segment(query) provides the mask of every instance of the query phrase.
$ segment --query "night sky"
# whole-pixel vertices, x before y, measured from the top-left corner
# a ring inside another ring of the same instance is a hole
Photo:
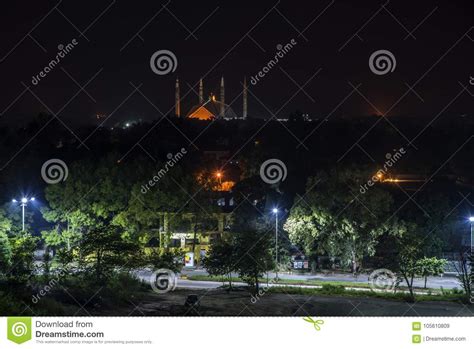
[[[0,68],[1,75],[0,124],[20,125],[42,111],[57,113],[66,124],[73,125],[95,122],[96,112],[110,116],[107,125],[134,119],[151,120],[161,117],[155,106],[164,114],[173,114],[175,78],[180,78],[184,115],[197,101],[197,84],[200,77],[204,77],[205,94],[219,93],[219,79],[224,74],[226,85],[226,100],[239,115],[242,108],[241,90],[244,76],[249,80],[273,58],[279,45],[285,45],[293,39],[297,43],[273,69],[255,86],[250,85],[249,117],[267,117],[278,111],[277,117],[285,117],[297,109],[315,118],[378,114],[388,112],[388,116],[429,117],[442,112],[450,117],[466,114],[472,116],[472,98],[463,86],[474,92],[469,80],[473,76],[474,5],[472,1],[392,1],[384,4],[380,1],[324,1],[149,1],[13,1],[2,4]],[[157,75],[150,69],[150,58],[155,51],[165,49],[174,52],[178,62],[176,70],[168,75]],[[375,75],[370,71],[368,61],[373,51],[387,49],[396,57],[396,70],[384,75]],[[68,55],[36,85],[32,85],[32,76],[38,74],[57,54],[59,45],[70,43],[74,38],[78,43]],[[82,87],[95,75],[82,92]]]

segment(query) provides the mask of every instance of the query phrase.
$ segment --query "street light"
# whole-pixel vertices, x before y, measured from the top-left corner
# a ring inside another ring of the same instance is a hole
[[[22,197],[20,200],[20,205],[22,208],[22,230],[24,233],[25,229],[25,210],[28,203],[28,202],[32,202],[36,200],[35,199],[34,197],[29,198],[25,197]],[[13,203],[17,203],[19,201],[15,199],[11,199]]]
[[[469,218],[471,234],[471,239],[470,244],[471,250],[471,254],[474,253],[474,244],[473,246],[474,238],[474,216],[470,216]]]
[[[275,266],[276,280],[278,280],[278,208],[273,208],[272,212],[275,214]]]
[[[217,171],[215,174],[216,178],[217,177],[219,185],[219,190],[221,190],[220,186],[222,185],[222,175],[223,175],[221,171]]]

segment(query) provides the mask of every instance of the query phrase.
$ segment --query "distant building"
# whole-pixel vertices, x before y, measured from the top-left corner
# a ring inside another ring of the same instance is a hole
[[[227,120],[236,119],[244,119],[247,117],[248,107],[247,103],[248,99],[248,89],[246,80],[244,77],[243,92],[242,91],[243,99],[242,113],[239,115],[229,105],[225,103],[225,92],[224,77],[222,77],[220,84],[220,95],[218,100],[215,95],[211,94],[207,100],[204,99],[204,88],[202,78],[199,83],[199,96],[198,103],[191,108],[186,115],[186,118],[202,120],[206,120],[223,119]],[[181,117],[181,107],[180,86],[178,78],[175,84],[175,117]]]
[[[200,264],[210,248],[213,241],[222,239],[230,224],[230,210],[223,207],[227,205],[217,204],[222,208],[221,212],[212,214],[203,221],[196,223],[194,214],[181,212],[178,214],[170,212],[156,212],[157,216],[160,217],[161,227],[158,232],[159,238],[155,237],[149,240],[148,247],[158,247],[164,249],[176,249],[184,251],[187,254],[192,253],[193,266]],[[183,224],[176,224],[178,222]]]
[[[232,189],[239,180],[241,171],[237,160],[231,159],[229,150],[225,148],[212,148],[203,151],[201,159],[202,170],[197,173],[197,181],[206,189],[208,201],[215,207],[209,213],[203,212],[193,213],[184,211],[176,212],[155,212],[160,222],[160,228],[149,242],[148,247],[183,251],[186,255],[185,264],[188,267],[201,265],[203,259],[208,252],[213,241],[223,239],[228,232],[230,226],[232,213],[235,209],[236,205]]]

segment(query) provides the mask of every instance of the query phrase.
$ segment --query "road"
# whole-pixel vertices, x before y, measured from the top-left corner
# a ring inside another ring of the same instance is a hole
[[[356,277],[351,274],[334,274],[330,275],[316,274],[312,275],[306,274],[293,274],[279,273],[278,275],[279,279],[292,280],[319,281],[335,281],[361,283],[368,282],[368,274],[361,274]],[[183,279],[182,277],[197,275],[209,275],[204,269],[183,269],[177,284],[177,288],[200,289],[214,289],[222,286],[222,282],[206,281],[196,281]],[[460,285],[456,278],[451,276],[444,276],[442,277],[432,277],[428,278],[427,287],[437,289],[441,288],[448,289],[460,288]],[[141,279],[148,282],[153,271],[141,270],[136,272],[136,275]],[[424,285],[424,279],[416,279],[413,286],[422,288]],[[273,280],[275,277],[275,273],[269,273],[268,276],[269,280]],[[304,285],[292,285],[297,287],[314,287],[316,286]],[[244,283],[232,283],[237,286],[244,286]],[[402,282],[401,286],[405,286]]]
[[[351,274],[333,273],[335,274],[324,274],[320,273],[316,274],[298,274],[278,273],[279,279],[292,280],[319,281],[336,281],[347,282],[368,283],[369,274],[359,274],[358,276],[354,276]],[[442,287],[448,289],[461,288],[460,284],[456,277],[452,276],[444,276],[440,277],[428,277],[427,287],[430,288],[438,289]],[[195,275],[208,275],[205,269],[183,269],[181,274],[190,276]],[[424,279],[419,278],[414,280],[414,287],[424,287]],[[268,277],[270,280],[274,279],[276,275],[273,273],[268,273]],[[232,276],[239,276],[236,274]]]

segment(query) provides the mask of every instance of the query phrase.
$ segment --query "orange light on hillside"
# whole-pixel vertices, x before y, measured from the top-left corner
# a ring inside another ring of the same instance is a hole
[[[219,187],[219,191],[227,191],[225,192],[232,191],[230,190],[234,187],[235,183],[234,181],[224,181],[226,182],[222,182]]]
[[[389,178],[385,180],[385,182],[389,182],[396,183],[400,182],[400,180],[395,178]]]

